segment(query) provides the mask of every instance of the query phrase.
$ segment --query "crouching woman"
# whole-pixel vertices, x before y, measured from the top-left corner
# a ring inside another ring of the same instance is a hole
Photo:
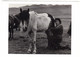
[[[53,43],[53,47],[55,48],[52,49],[70,49],[67,44],[65,47],[64,45],[64,47],[59,44],[62,42],[63,29],[63,25],[62,27],[60,18],[55,18],[55,22],[56,26],[55,28],[51,28],[51,30],[53,34],[53,41],[52,39]]]

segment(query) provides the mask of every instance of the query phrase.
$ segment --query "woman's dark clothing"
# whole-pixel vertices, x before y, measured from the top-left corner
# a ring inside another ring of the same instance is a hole
[[[53,34],[53,47],[55,48],[59,46],[60,46],[60,44],[62,41],[63,27],[64,26],[60,25],[52,29],[51,30]]]
[[[49,29],[48,36],[48,48],[51,49],[55,48],[55,47],[59,46],[60,42],[61,44],[63,31],[63,27],[64,26],[60,25],[54,28]],[[51,36],[51,34],[52,34],[52,35]]]
[[[64,47],[59,44],[63,41],[62,40],[63,28],[63,27],[64,26],[61,25],[57,26],[54,28],[49,29],[48,34],[48,48],[51,49],[57,50],[58,49],[69,49],[69,50],[71,49],[67,46],[69,45],[64,46]]]

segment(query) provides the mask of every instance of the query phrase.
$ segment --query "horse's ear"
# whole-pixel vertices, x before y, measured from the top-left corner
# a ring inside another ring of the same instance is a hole
[[[29,12],[29,7],[27,11]]]
[[[20,8],[20,12],[22,12],[22,8]]]

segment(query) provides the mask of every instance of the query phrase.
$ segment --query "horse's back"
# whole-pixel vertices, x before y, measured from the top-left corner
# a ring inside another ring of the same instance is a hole
[[[9,15],[9,25],[11,25],[15,22],[14,21],[13,15]]]
[[[38,19],[37,22],[38,29],[41,30],[42,29],[43,30],[47,30],[49,26],[51,19],[49,18],[47,13],[42,13],[44,14],[38,14],[40,15],[36,18]]]
[[[32,29],[39,30],[41,31],[41,30],[47,30],[49,26],[51,19],[49,18],[47,13],[40,13],[39,15],[37,12],[36,14],[34,13],[35,15],[33,15],[31,16],[32,17],[30,21],[31,21],[30,23],[31,23]],[[33,17],[32,16],[33,16]],[[35,17],[34,17],[35,16]]]

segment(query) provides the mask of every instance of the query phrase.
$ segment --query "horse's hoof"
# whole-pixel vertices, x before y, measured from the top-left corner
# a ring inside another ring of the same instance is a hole
[[[34,52],[31,54],[36,54],[36,52]]]
[[[11,39],[13,38],[9,38],[9,41],[13,40]]]
[[[29,48],[27,52],[29,54],[31,54],[31,50]]]
[[[31,51],[27,51],[27,54],[31,54]]]
[[[34,50],[32,54],[36,54],[36,50],[35,52]]]

